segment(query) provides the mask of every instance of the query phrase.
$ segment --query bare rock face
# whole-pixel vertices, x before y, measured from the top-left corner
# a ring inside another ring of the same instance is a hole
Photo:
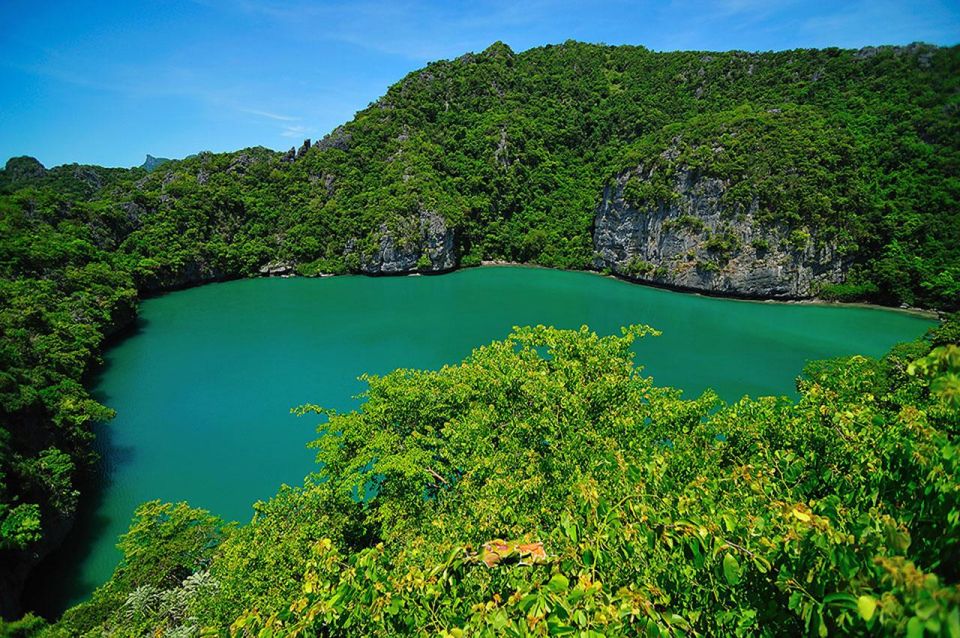
[[[682,288],[739,296],[771,298],[804,298],[814,296],[821,284],[843,282],[847,265],[832,242],[812,236],[803,229],[791,229],[755,222],[756,200],[746,209],[731,213],[723,204],[722,197],[728,185],[718,179],[700,175],[688,169],[677,170],[672,183],[672,192],[667,199],[636,206],[625,199],[624,192],[630,178],[649,180],[650,175],[640,168],[622,173],[604,189],[603,197],[595,216],[594,231],[595,266],[633,279]]]
[[[329,148],[336,148],[344,151],[349,150],[351,139],[351,134],[345,130],[343,126],[338,126],[326,136],[315,143],[315,146],[321,150],[325,150]]]
[[[311,146],[311,140],[306,138],[303,143],[296,153],[296,159],[300,159],[310,150]]]
[[[384,223],[375,238],[376,248],[371,252],[363,252],[360,261],[360,271],[369,274],[396,274],[408,272],[442,272],[456,267],[457,263],[454,245],[454,231],[448,227],[443,217],[430,211],[420,211],[417,216],[404,219],[393,230]]]
[[[286,261],[272,261],[262,265],[259,269],[260,274],[266,276],[290,276],[295,274],[295,266],[292,262]]]

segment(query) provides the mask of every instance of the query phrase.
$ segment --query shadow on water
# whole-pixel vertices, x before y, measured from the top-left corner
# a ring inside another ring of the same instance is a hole
[[[109,524],[109,519],[102,513],[106,494],[113,481],[112,469],[132,461],[135,451],[129,447],[120,447],[115,442],[110,422],[95,425],[96,439],[94,446],[100,456],[93,467],[78,480],[78,488],[81,495],[74,523],[61,545],[42,560],[32,571],[22,595],[22,607],[50,620],[55,620],[68,608],[80,602],[91,591],[105,583],[88,581],[80,576],[80,569],[94,547],[94,540],[102,536]],[[102,377],[110,369],[110,360],[105,355],[103,364],[90,371],[84,380],[85,386],[90,389],[92,398],[106,406],[111,406],[111,397],[99,389]],[[104,343],[105,352],[122,341],[140,335],[145,329],[148,322],[139,317],[132,325],[107,339]]]

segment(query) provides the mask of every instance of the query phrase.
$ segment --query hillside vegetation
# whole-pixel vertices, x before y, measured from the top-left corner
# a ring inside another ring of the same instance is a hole
[[[957,322],[934,331],[927,340],[899,346],[881,360],[856,357],[812,363],[797,381],[801,399],[749,398],[725,406],[711,392],[686,400],[678,390],[658,387],[634,365],[630,343],[655,331],[645,327],[625,329],[622,337],[541,327],[516,329],[506,340],[475,350],[464,362],[435,371],[398,370],[383,377],[370,377],[360,410],[339,415],[308,404],[299,413],[326,415],[316,440],[318,471],[298,489],[285,488],[269,502],[256,503],[253,521],[238,528],[185,504],[144,503],[120,545],[125,558],[110,581],[42,636],[399,636],[626,636],[957,635],[960,630],[960,448],[960,352]]]
[[[257,148],[222,154],[204,153],[144,170],[70,165],[47,169],[31,158],[13,158],[0,174],[0,609],[12,610],[26,570],[66,531],[77,504],[77,478],[92,460],[90,424],[112,415],[82,387],[83,376],[96,362],[104,338],[131,322],[139,295],[207,281],[277,272],[380,272],[389,258],[405,270],[435,271],[494,258],[569,268],[593,265],[592,225],[603,187],[624,170],[643,164],[667,176],[683,167],[725,180],[731,216],[745,205],[756,207],[755,220],[789,229],[791,239],[833,242],[849,261],[846,281],[819,291],[822,296],[951,309],[960,304],[960,48],[910,47],[851,50],[804,50],[769,53],[655,53],[640,47],[610,47],[569,42],[516,54],[500,42],[481,53],[432,64],[398,82],[379,100],[318,142],[284,154]],[[629,189],[636,201],[667,201],[672,194],[657,177]],[[730,243],[719,236],[712,239],[721,253]]]

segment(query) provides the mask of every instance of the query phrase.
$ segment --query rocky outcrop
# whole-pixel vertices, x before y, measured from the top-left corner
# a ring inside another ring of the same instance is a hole
[[[366,274],[398,274],[408,272],[442,272],[455,268],[457,264],[454,245],[454,230],[448,227],[442,216],[431,211],[420,211],[417,216],[403,219],[393,227],[383,224],[373,238],[375,248],[360,253],[359,269]]]
[[[145,160],[140,167],[144,169],[148,172],[152,171],[163,164],[172,161],[167,158],[157,157],[147,154]]]
[[[728,295],[769,298],[804,298],[814,296],[821,284],[843,282],[847,264],[830,240],[811,236],[806,230],[760,224],[756,221],[757,201],[732,212],[722,198],[728,186],[724,181],[682,168],[675,173],[669,196],[639,204],[628,202],[623,192],[631,178],[649,182],[652,176],[641,167],[621,174],[605,188],[594,222],[595,266],[629,278],[668,286]]]
[[[296,159],[301,159],[310,150],[311,146],[311,141],[309,138],[304,140],[303,144],[301,146],[297,151],[296,155]]]
[[[100,167],[84,165],[74,165],[72,175],[74,179],[85,184],[90,189],[94,191],[100,190],[104,184],[104,178],[100,171]]]
[[[281,156],[280,161],[284,163],[291,163],[304,157],[312,147],[311,141],[308,137],[299,148],[292,147],[285,153]]]
[[[251,165],[253,165],[255,161],[253,157],[246,153],[238,153],[232,160],[226,171],[228,173],[245,174]]]
[[[292,262],[286,261],[272,261],[259,268],[260,274],[266,276],[292,276],[295,272],[295,266]]]
[[[351,141],[351,134],[342,126],[338,126],[323,138],[315,143],[315,146],[322,151],[327,149],[334,148],[346,151],[349,149]]]

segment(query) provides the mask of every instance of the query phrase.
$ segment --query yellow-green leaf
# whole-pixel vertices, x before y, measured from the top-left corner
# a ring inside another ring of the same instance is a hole
[[[857,607],[861,617],[866,621],[870,621],[874,614],[877,604],[877,600],[871,596],[867,595],[861,595],[857,601]]]
[[[569,586],[569,579],[560,573],[558,573],[553,575],[548,584],[548,587],[554,592],[561,592],[566,590]]]

